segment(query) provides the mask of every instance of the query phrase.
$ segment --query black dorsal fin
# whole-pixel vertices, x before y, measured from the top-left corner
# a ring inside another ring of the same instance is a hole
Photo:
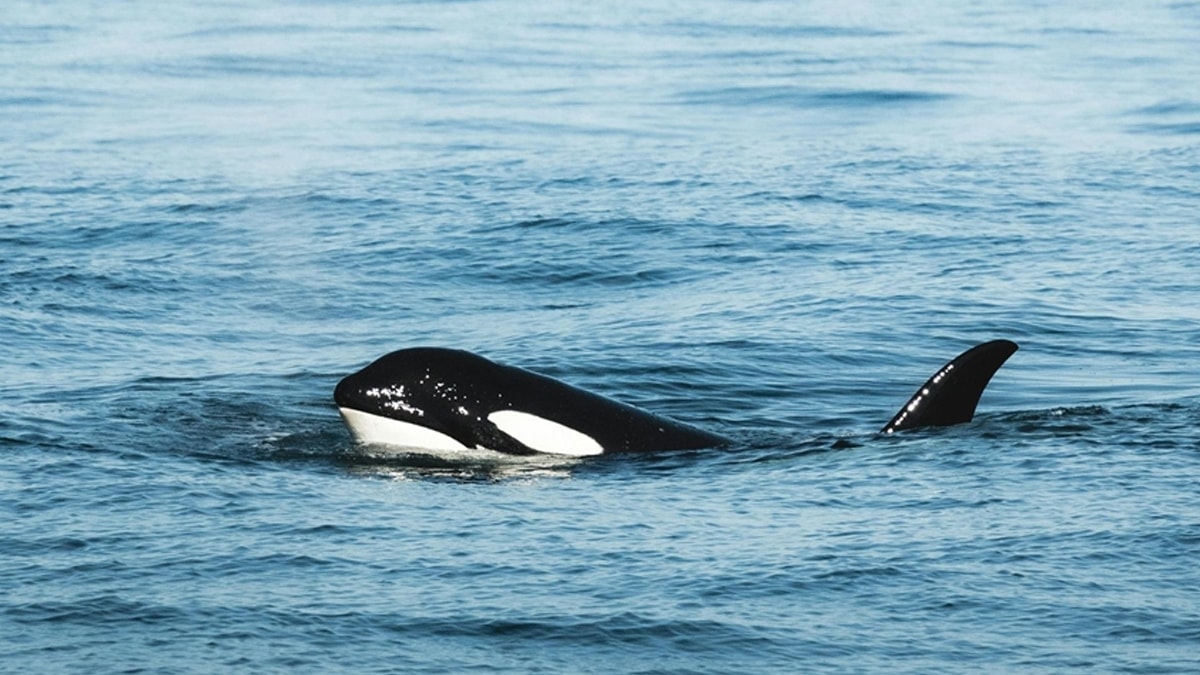
[[[947,426],[970,421],[983,392],[993,375],[1018,348],[1017,344],[1008,340],[995,340],[972,347],[942,367],[923,385],[882,429],[881,434],[929,426]]]

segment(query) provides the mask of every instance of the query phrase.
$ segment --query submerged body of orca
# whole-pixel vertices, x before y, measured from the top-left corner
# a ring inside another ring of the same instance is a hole
[[[389,353],[339,382],[334,393],[335,402],[352,434],[359,442],[433,451],[491,450],[516,455],[542,453],[583,456],[607,453],[697,449],[730,444],[730,439],[638,409],[523,369],[497,364],[470,352],[438,348],[412,348]],[[998,369],[1019,347],[1009,340],[994,340],[969,349],[940,368],[880,431],[885,434],[928,426],[947,426],[970,421],[985,387]]]

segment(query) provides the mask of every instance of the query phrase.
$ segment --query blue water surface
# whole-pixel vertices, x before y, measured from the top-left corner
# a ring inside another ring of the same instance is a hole
[[[1196,672],[1200,667],[1200,86],[1200,3],[882,2],[356,2],[284,0],[177,3],[7,0],[0,18],[0,671],[21,672],[622,672]],[[643,456],[454,460],[355,447],[331,403],[333,384],[381,354],[416,344],[467,348],[733,437],[731,448]],[[942,362],[976,342],[1004,337],[1021,343],[966,426],[881,437],[874,433]]]

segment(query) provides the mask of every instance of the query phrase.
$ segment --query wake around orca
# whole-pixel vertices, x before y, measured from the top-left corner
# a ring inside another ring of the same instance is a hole
[[[393,351],[340,381],[334,392],[335,404],[358,442],[441,452],[488,450],[515,455],[544,453],[573,456],[706,448],[731,444],[725,437],[662,417],[520,368],[498,364],[467,351],[427,347]],[[1019,347],[1009,340],[993,340],[968,349],[938,370],[879,431],[884,434],[930,426],[946,426],[971,421],[982,393],[996,371]]]

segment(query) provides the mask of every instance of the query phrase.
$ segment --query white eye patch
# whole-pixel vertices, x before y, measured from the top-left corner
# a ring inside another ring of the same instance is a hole
[[[603,451],[603,447],[588,435],[566,426],[533,414],[512,410],[499,410],[488,415],[488,419],[501,431],[534,450],[544,453],[577,456],[600,455]]]

